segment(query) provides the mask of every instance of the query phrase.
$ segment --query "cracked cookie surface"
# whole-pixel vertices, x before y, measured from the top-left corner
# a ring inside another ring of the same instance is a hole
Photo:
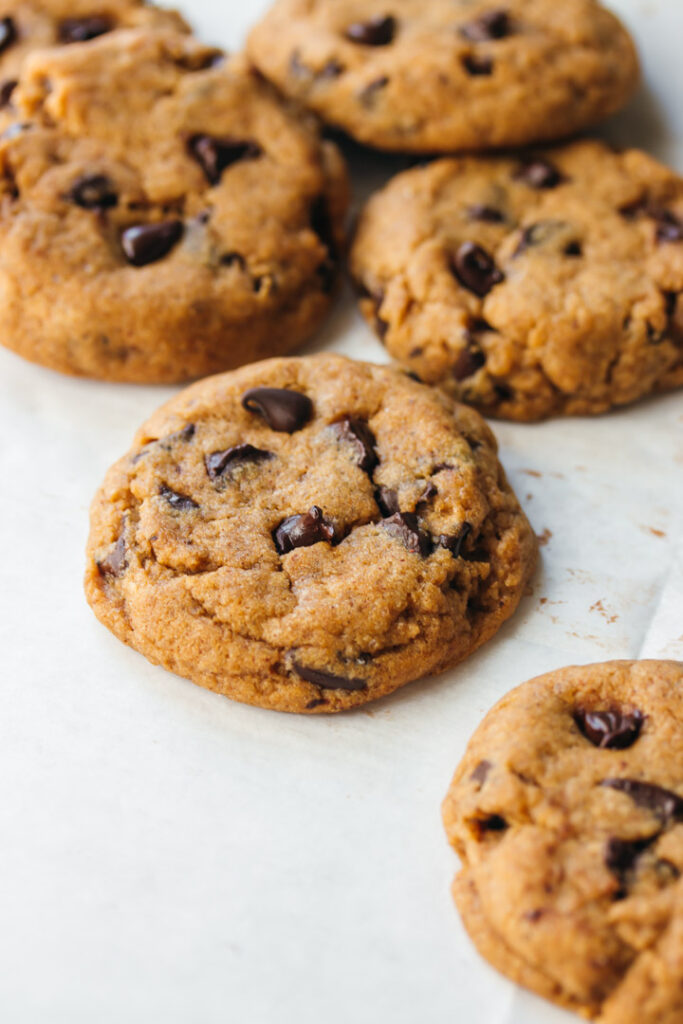
[[[627,101],[639,78],[638,61],[632,40],[614,15],[593,0],[512,0],[500,4],[485,0],[278,0],[249,37],[248,52],[257,67],[283,91],[362,142],[379,148],[407,152],[448,152],[461,149],[480,150],[545,141],[568,136],[616,111]]]
[[[361,291],[360,307],[394,357],[428,384],[436,384],[488,415],[528,422],[554,415],[597,414],[652,393],[683,387],[683,179],[641,151],[617,153],[598,141],[584,141],[525,157],[444,159],[399,175],[371,199],[362,214],[351,255],[352,273]]]
[[[300,359],[274,359],[195,384],[159,410],[138,433],[132,451],[110,470],[92,506],[86,582],[87,597],[97,616],[117,636],[156,663],[237,700],[286,711],[331,712],[363,704],[413,680],[450,667],[484,643],[514,611],[534,570],[536,540],[497,460],[495,438],[478,414],[415,382],[396,370],[323,355]]]
[[[661,661],[624,661],[561,669],[527,682],[503,698],[478,728],[456,773],[443,806],[445,829],[463,864],[452,891],[465,924],[480,953],[511,979],[601,1024],[679,1024],[683,1012],[683,663]]]
[[[3,344],[27,358],[67,373],[124,381],[145,382],[186,380],[288,350],[304,340],[325,317],[334,291],[348,192],[344,163],[333,144],[322,143],[313,124],[296,116],[240,57],[224,60],[220,52],[178,33],[118,31],[89,42],[41,52],[29,57],[12,99],[12,111],[2,114],[0,142],[0,335]]]

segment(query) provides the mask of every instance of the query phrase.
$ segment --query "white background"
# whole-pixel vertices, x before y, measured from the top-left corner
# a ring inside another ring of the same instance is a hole
[[[484,650],[445,677],[418,683],[363,711],[334,718],[289,716],[236,705],[151,666],[100,627],[85,604],[81,587],[88,504],[108,465],[127,449],[136,427],[173,389],[112,386],[63,378],[0,351],[0,494],[2,705],[0,713],[0,1019],[7,1024],[225,1024],[378,1024],[559,1024],[572,1018],[508,984],[479,959],[463,932],[448,892],[456,861],[444,838],[438,807],[467,739],[489,707],[509,688],[536,673],[570,663],[643,655],[683,657],[683,404],[680,393],[594,420],[523,426],[496,424],[504,463],[539,535],[548,530],[541,571],[519,613]],[[679,0],[614,0],[640,41],[647,83],[634,105],[607,128],[612,138],[644,146],[683,169],[683,5]],[[266,2],[199,0],[182,6],[205,39],[235,49]],[[315,345],[382,362],[385,354],[346,299]],[[366,183],[388,173],[392,162],[356,156]]]

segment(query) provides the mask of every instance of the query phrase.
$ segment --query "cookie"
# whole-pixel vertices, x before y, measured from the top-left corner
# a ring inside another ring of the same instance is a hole
[[[444,159],[400,174],[371,199],[362,215],[351,255],[352,272],[361,292],[360,307],[394,357],[427,383],[437,384],[487,415],[528,422],[555,415],[595,414],[683,384],[683,180],[641,151],[615,152],[599,141],[583,141],[552,150],[516,157]]]
[[[449,668],[483,644],[515,610],[534,568],[536,540],[497,460],[495,439],[479,415],[390,368],[352,362],[335,354],[270,360],[195,384],[159,410],[138,433],[131,451],[109,471],[92,507],[85,590],[96,615],[117,636],[157,664],[239,701],[285,711],[331,712],[359,706],[416,679]]]
[[[284,92],[363,143],[389,151],[434,153],[465,149],[479,151],[499,147],[535,143],[564,137],[604,118],[624,105],[639,80],[638,59],[629,35],[614,15],[592,0],[507,0],[503,5],[486,0],[278,0],[249,37],[248,53],[258,68]]]
[[[464,866],[454,885],[454,897],[468,931],[482,955],[507,976],[552,1000],[602,1024],[680,1024],[683,1014],[683,664],[663,661],[625,661],[562,669],[529,681],[506,696],[489,714],[473,736],[443,806],[446,831]]]
[[[42,51],[28,58],[21,82],[12,96],[15,120],[7,118],[0,139],[0,340],[20,355],[63,372],[118,381],[144,382],[181,381],[292,349],[310,335],[326,315],[333,297],[348,194],[345,166],[334,145],[321,142],[316,127],[294,114],[240,57],[224,61],[219,52],[178,33],[118,31],[84,44]]]

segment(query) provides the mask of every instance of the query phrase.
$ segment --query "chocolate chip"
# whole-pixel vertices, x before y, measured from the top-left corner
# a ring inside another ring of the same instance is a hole
[[[401,542],[408,551],[425,557],[430,554],[432,547],[431,539],[420,528],[418,518],[414,513],[397,512],[389,518],[382,521],[381,526],[394,538]]]
[[[456,358],[452,368],[452,374],[456,381],[462,381],[470,377],[485,365],[486,359],[480,348],[471,342],[468,346],[460,350]]]
[[[523,163],[513,176],[515,180],[519,181],[534,189],[543,190],[555,188],[564,181],[563,175],[552,163],[542,158],[533,158]]]
[[[470,220],[475,221],[481,221],[491,223],[505,223],[505,215],[499,210],[493,207],[483,204],[473,204],[467,208],[467,214]]]
[[[75,182],[66,197],[77,205],[86,209],[102,209],[115,207],[118,203],[118,195],[109,178],[104,175],[84,175]]]
[[[563,251],[565,256],[574,257],[579,257],[583,255],[583,250],[580,242],[576,241],[570,241],[565,247]]]
[[[459,28],[460,34],[469,41],[476,42],[488,41],[503,38],[511,34],[511,24],[509,14],[505,9],[499,8],[486,13]]]
[[[393,41],[397,27],[396,20],[392,15],[384,16],[378,15],[365,22],[354,22],[346,30],[345,35],[348,40],[355,43],[368,46],[384,46],[389,44]]]
[[[497,267],[493,259],[482,247],[471,242],[465,242],[458,249],[452,261],[452,269],[460,283],[467,289],[483,299],[493,288],[504,280],[504,275]]]
[[[124,253],[128,261],[133,265],[139,267],[158,261],[168,254],[181,238],[183,233],[183,224],[179,219],[154,224],[138,225],[126,229],[121,236],[121,242]]]
[[[120,576],[127,566],[125,537],[122,533],[115,545],[110,552],[104,559],[97,563],[98,570],[102,576],[112,576],[116,577]]]
[[[216,137],[205,134],[197,134],[190,137],[187,144],[188,152],[198,162],[210,184],[215,185],[219,183],[224,172],[231,165],[242,160],[254,160],[261,156],[263,152],[262,148],[256,142],[249,140],[241,140],[230,137]]]
[[[222,451],[216,451],[205,456],[205,464],[208,475],[213,481],[219,478],[231,467],[250,463],[254,464],[274,458],[271,452],[257,448],[249,444],[245,443],[234,446]]]
[[[373,80],[363,87],[358,93],[358,98],[362,105],[367,108],[372,107],[381,91],[388,85],[390,80],[388,76],[384,75]]]
[[[105,16],[93,16],[82,18],[72,18],[63,20],[58,27],[58,35],[60,42],[67,44],[88,41],[110,32],[114,27],[112,20]]]
[[[242,397],[242,407],[263,417],[270,428],[274,431],[292,433],[302,429],[313,415],[313,404],[309,397],[293,390],[265,387],[249,389]]]
[[[375,492],[375,499],[378,506],[383,517],[386,518],[393,516],[400,511],[397,491],[386,487],[380,486]]]
[[[620,877],[632,869],[640,856],[657,837],[633,840],[628,840],[612,837],[607,842],[604,855],[605,863],[609,870]]]
[[[659,211],[655,219],[657,223],[656,230],[656,238],[659,243],[669,243],[683,241],[683,222],[675,215],[670,211],[664,209]]]
[[[428,504],[431,501],[438,495],[438,488],[430,481],[429,481],[418,501],[418,505]]]
[[[3,108],[9,105],[13,93],[18,83],[17,80],[5,80],[0,86],[0,108]]]
[[[472,531],[472,527],[470,523],[465,522],[457,533],[449,535],[441,534],[437,542],[440,546],[450,551],[454,558],[460,558],[463,544]]]
[[[326,196],[320,195],[313,200],[310,210],[310,221],[312,229],[331,255],[335,255],[337,247],[329,206]]]
[[[338,539],[335,528],[324,516],[322,510],[317,506],[313,506],[308,513],[288,517],[277,527],[273,534],[273,538],[278,552],[283,555],[297,548],[310,546],[320,542],[333,542]]]
[[[577,710],[574,715],[574,719],[581,732],[594,746],[604,749],[625,749],[633,745],[639,737],[644,720],[643,716],[639,711],[629,712],[623,712],[617,709],[613,709],[602,711],[591,711],[583,708]]]
[[[333,430],[339,439],[353,446],[355,459],[357,466],[370,475],[378,464],[379,460],[375,449],[376,441],[374,435],[366,422],[357,418],[347,417],[333,425]]]
[[[306,710],[312,710],[320,706],[324,705],[328,703],[326,699],[322,698],[318,698],[310,701],[306,704]]]
[[[17,40],[18,34],[14,20],[10,17],[5,17],[0,20],[0,54],[7,49]]]
[[[190,497],[177,492],[165,485],[160,486],[159,493],[168,503],[174,510],[181,511],[190,511],[199,508],[199,505]]]
[[[507,821],[501,816],[497,814],[492,814],[482,818],[477,818],[471,819],[468,823],[477,840],[481,841],[487,834],[503,832],[509,827]]]
[[[331,689],[352,691],[367,690],[367,680],[359,678],[345,678],[323,670],[304,666],[295,661],[292,663],[295,671],[301,678],[323,689]]]
[[[480,761],[470,776],[470,780],[478,783],[483,786],[489,774],[492,767],[492,763],[485,759]]]
[[[650,811],[665,824],[673,821],[683,821],[683,799],[676,794],[662,787],[649,783],[627,778],[610,778],[604,780],[600,785],[623,792],[633,800],[636,805]]]
[[[489,57],[482,55],[470,54],[463,57],[462,62],[464,68],[470,76],[490,76],[493,71],[493,60]]]

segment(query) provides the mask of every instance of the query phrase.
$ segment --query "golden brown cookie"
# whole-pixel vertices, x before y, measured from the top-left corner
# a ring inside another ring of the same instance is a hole
[[[177,33],[120,31],[86,43],[38,53],[29,58],[12,100],[15,117],[0,136],[0,341],[24,357],[68,373],[132,382],[180,381],[292,349],[310,335],[327,313],[334,289],[348,193],[345,169],[335,146],[321,141],[313,125],[292,113],[241,57],[223,60],[218,51]]]
[[[464,865],[454,884],[454,896],[467,929],[482,955],[509,977],[554,1001],[603,1024],[679,1024],[683,1016],[683,664],[664,661],[623,661],[562,669],[529,681],[506,696],[488,715],[474,735],[453,780],[443,808],[446,830]]]
[[[523,145],[567,136],[613,113],[627,101],[639,79],[638,60],[632,41],[620,21],[594,0],[508,0],[500,4],[488,0],[278,0],[251,34],[247,49],[252,60],[281,90],[360,141],[379,148],[407,152],[447,152],[460,149],[483,150],[502,146]]]
[[[479,415],[390,368],[352,362],[334,354],[306,358],[271,360],[197,383],[164,406],[138,432],[132,450],[110,470],[92,506],[86,578],[86,594],[98,618],[121,639],[153,661],[197,683],[244,702],[285,711],[333,712],[364,704],[418,678],[449,668],[489,639],[516,608],[535,566],[536,540],[498,462],[494,437]]]
[[[428,384],[436,384],[490,416],[529,421],[555,415],[596,414],[656,392],[683,386],[683,179],[641,151],[617,153],[598,141],[584,141],[524,157],[444,159],[400,174],[370,200],[361,218],[351,257],[352,272],[361,292],[361,308],[394,357]]]

